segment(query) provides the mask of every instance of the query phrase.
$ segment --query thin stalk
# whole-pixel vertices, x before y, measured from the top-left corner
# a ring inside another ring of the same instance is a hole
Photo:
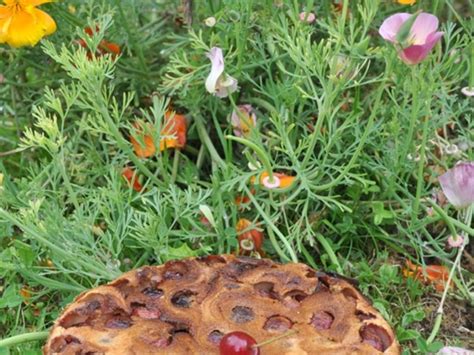
[[[7,338],[0,340],[0,349],[14,346],[27,342],[42,340],[46,339],[49,333],[48,331],[44,331],[40,332],[35,332],[18,335]]]
[[[119,11],[119,14],[121,18],[121,24],[125,30],[131,46],[133,50],[137,53],[138,58],[143,71],[147,73],[147,66],[144,55],[141,45],[137,45],[136,39],[132,32],[128,23],[128,18],[125,14],[122,7],[122,0],[115,0],[116,5]]]
[[[325,191],[335,186],[346,177],[347,173],[352,169],[356,162],[365,145],[365,143],[369,135],[375,120],[375,118],[378,112],[378,108],[380,103],[383,91],[382,84],[375,101],[374,106],[368,120],[366,128],[363,134],[355,151],[350,160],[341,173],[334,179],[331,182],[317,186],[312,191]]]
[[[251,347],[253,348],[258,348],[263,346],[274,342],[285,337],[298,333],[299,332],[295,329],[291,330],[290,330],[280,335],[269,339],[256,344]]]
[[[465,248],[469,243],[469,235],[464,234],[464,239],[463,244],[459,247],[457,256],[451,268],[444,290],[439,306],[436,313],[437,313],[434,325],[431,333],[427,341],[428,344],[434,340],[438,333],[441,326],[444,310],[444,306],[451,281],[454,275],[455,270],[460,263],[463,252]],[[470,225],[474,208],[474,204],[471,204],[465,211],[465,219],[464,221],[466,225]]]
[[[269,182],[272,183],[274,182],[273,177],[273,169],[270,160],[263,149],[262,149],[256,144],[244,138],[232,136],[233,135],[228,135],[224,138],[235,141],[244,145],[253,150],[259,158],[268,174],[269,178]]]
[[[64,153],[62,149],[60,155],[61,158],[59,163],[61,176],[63,177],[64,182],[65,186],[68,191],[70,196],[69,196],[76,210],[80,209],[79,201],[78,203],[77,195],[73,188],[69,178],[66,171],[64,159]]]
[[[474,236],[474,229],[456,219],[451,217],[447,215],[445,211],[434,202],[435,201],[428,200],[428,202],[433,208],[444,220],[448,225],[451,224],[457,227],[469,235]],[[450,227],[450,231],[454,229],[454,227]]]
[[[201,141],[206,147],[213,161],[216,162],[219,167],[224,169],[227,165],[225,163],[219,155],[210,138],[205,127],[200,115],[195,113],[194,118],[195,123],[196,121],[196,127]]]
[[[416,192],[415,198],[413,203],[411,219],[411,224],[413,225],[417,219],[420,202],[421,195],[421,191],[423,186],[423,174],[426,156],[425,155],[425,149],[427,138],[428,124],[429,120],[428,117],[425,117],[423,126],[421,147],[420,154],[420,159],[418,163],[417,179]]]
[[[286,238],[281,232],[274,224],[268,215],[250,192],[248,188],[244,185],[244,190],[250,199],[252,203],[265,221],[267,223],[270,239],[275,250],[283,260],[288,261],[297,262],[298,259],[293,249]],[[273,233],[275,233],[283,244],[290,255],[290,259],[287,255],[285,255],[274,237]]]
[[[175,149],[173,160],[173,166],[171,178],[171,182],[174,184],[176,180],[178,168],[179,168],[180,156],[180,151],[179,149]]]
[[[336,267],[336,271],[341,274],[343,273],[342,267],[341,267],[337,258],[333,250],[330,245],[326,239],[322,234],[318,233],[317,232],[316,236],[318,240],[321,244],[328,255],[331,261]]]

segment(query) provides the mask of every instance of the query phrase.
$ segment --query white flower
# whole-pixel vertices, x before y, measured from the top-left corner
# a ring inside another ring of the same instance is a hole
[[[465,87],[461,89],[461,91],[465,96],[472,97],[474,96],[474,87]]]
[[[211,70],[205,82],[206,90],[210,93],[221,98],[226,97],[231,93],[236,91],[238,88],[238,81],[234,78],[224,73],[224,58],[222,53],[222,49],[218,47],[213,47],[207,56],[211,61]]]
[[[207,18],[204,21],[205,25],[209,27],[214,27],[216,25],[216,21],[217,22],[215,17],[212,16]]]

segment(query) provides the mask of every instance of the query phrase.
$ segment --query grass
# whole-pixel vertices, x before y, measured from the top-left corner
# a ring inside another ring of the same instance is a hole
[[[0,48],[0,72],[4,77],[0,90],[0,171],[3,175],[0,196],[0,338],[46,331],[64,306],[82,291],[115,278],[123,272],[147,264],[159,264],[176,257],[238,252],[236,222],[245,217],[265,233],[264,255],[280,262],[297,261],[359,279],[361,289],[394,327],[406,354],[436,352],[444,343],[474,348],[468,329],[472,329],[472,249],[468,248],[453,282],[458,286],[450,291],[440,331],[434,341],[428,341],[441,294],[432,287],[402,276],[406,259],[421,265],[433,264],[452,265],[457,251],[445,247],[448,236],[457,232],[473,234],[472,226],[464,224],[456,210],[440,200],[439,174],[461,160],[473,160],[473,100],[461,94],[460,88],[474,85],[473,22],[468,19],[474,10],[469,1],[419,1],[412,7],[379,0],[345,1],[341,14],[329,1],[211,0],[194,4],[192,26],[183,25],[184,12],[175,1],[85,1],[62,2],[41,6],[57,20],[58,31],[33,48]],[[394,49],[379,37],[377,30],[384,19],[395,12],[414,12],[419,9],[438,15],[444,38],[425,61],[413,67],[400,62]],[[161,128],[165,110],[170,105],[188,118],[187,143],[183,150],[168,149],[147,160],[136,156],[128,136],[137,117]],[[222,100],[207,93],[203,84],[211,68],[206,54],[214,45],[224,49],[226,73],[239,80],[239,91]],[[244,139],[234,139],[229,117],[238,104],[251,104],[257,112],[257,127]],[[268,169],[297,177],[295,183],[285,190],[258,188],[253,193],[250,178]],[[103,39],[120,44],[123,54],[115,59],[108,55],[89,61],[86,50],[76,44],[83,37],[93,52]],[[30,341],[0,349],[0,354],[39,354],[42,341]],[[144,189],[139,193],[128,187],[120,174],[124,166],[134,166]],[[312,9],[318,18],[312,25],[298,19],[302,9]],[[86,25],[100,29],[92,38],[82,33]],[[240,206],[234,202],[237,196],[248,196],[249,202]],[[211,29],[203,21],[211,15],[218,20]],[[212,224],[201,223],[203,214]]]

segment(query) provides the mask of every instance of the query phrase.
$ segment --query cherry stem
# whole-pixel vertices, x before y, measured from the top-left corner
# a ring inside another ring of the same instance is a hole
[[[280,339],[297,333],[299,331],[295,330],[290,330],[280,335],[269,339],[264,341],[257,344],[252,345],[251,348],[257,348],[271,343],[276,341]]]

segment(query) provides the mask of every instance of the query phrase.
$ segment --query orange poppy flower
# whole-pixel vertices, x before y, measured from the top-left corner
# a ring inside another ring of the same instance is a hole
[[[140,182],[139,183],[138,177],[135,173],[134,169],[130,168],[131,167],[127,167],[122,170],[122,175],[129,185],[129,186],[133,187],[134,190],[138,192],[142,191],[143,187]]]
[[[250,202],[250,197],[246,195],[240,195],[236,196],[234,201],[237,206],[241,205],[242,204],[246,204]],[[254,188],[252,188],[251,187],[250,192],[252,195],[256,192]]]
[[[242,255],[249,255],[255,252],[262,254],[262,249],[264,237],[264,233],[252,227],[252,222],[247,219],[243,218],[237,222],[236,227],[237,232],[238,236],[239,246],[239,253]]]
[[[425,269],[422,266],[413,264],[411,261],[407,260],[406,262],[406,266],[402,271],[404,276],[408,278],[409,277],[419,281],[425,284],[432,284],[436,290],[441,292],[445,289],[447,280],[449,276],[449,270],[447,267],[440,265],[427,265]]]
[[[55,22],[47,13],[35,8],[38,6],[45,3],[51,2],[53,0],[3,0],[4,5],[0,5],[0,43],[6,43],[13,47],[32,46],[36,45],[40,39],[55,32],[57,27]]]
[[[98,56],[102,56],[106,54],[111,54],[113,59],[114,58],[119,55],[120,55],[121,51],[120,47],[118,44],[110,42],[104,39],[100,43],[98,47],[95,55],[89,51],[87,53],[88,60],[92,60],[94,56]],[[85,33],[91,37],[93,36],[93,33],[99,31],[99,29],[96,25],[95,31],[91,27],[86,27],[84,30]],[[82,39],[79,39],[78,42],[79,45],[87,50],[88,48],[86,41]]]
[[[187,126],[185,116],[175,113],[172,111],[167,111],[165,114],[165,122],[160,134],[160,152],[168,148],[183,148],[186,143],[186,134]],[[152,135],[147,134],[143,134],[143,123],[137,121],[132,125],[136,128],[136,132],[141,136],[144,146],[132,136],[129,138],[132,144],[136,155],[143,158],[150,157],[156,153],[156,149]],[[147,127],[150,131],[153,127],[148,123]]]
[[[291,186],[294,182],[296,178],[297,177],[287,175],[282,173],[273,173],[273,176],[278,178],[279,182],[278,188],[282,188],[283,189]],[[265,183],[269,176],[268,172],[262,172],[259,179],[260,184],[265,186]],[[256,179],[254,175],[250,180],[251,184],[255,184]]]

